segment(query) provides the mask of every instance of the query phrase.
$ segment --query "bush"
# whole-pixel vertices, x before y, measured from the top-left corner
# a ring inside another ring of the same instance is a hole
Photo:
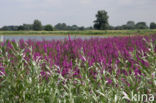
[[[44,26],[44,30],[49,31],[53,31],[53,29],[52,25],[49,24]]]

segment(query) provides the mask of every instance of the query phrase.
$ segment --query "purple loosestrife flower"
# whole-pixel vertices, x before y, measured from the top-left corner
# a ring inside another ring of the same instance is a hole
[[[42,71],[40,72],[42,73],[40,73],[42,77],[43,78],[47,80],[49,79],[50,75],[51,74],[47,71],[48,72]]]
[[[72,67],[72,61],[69,62],[67,59],[67,57],[66,55],[63,61],[62,67],[63,71],[62,69],[62,74],[63,76],[67,74],[71,71]]]
[[[141,63],[146,67],[149,67],[149,65],[148,61],[145,61],[141,59]]]
[[[112,84],[113,83],[112,79],[108,78],[106,78],[108,84]]]
[[[36,52],[35,51],[33,59],[36,60],[39,56],[40,58],[40,53]]]
[[[138,68],[137,66],[134,71],[136,76],[139,75],[141,75],[141,72]]]
[[[122,70],[122,73],[127,76],[128,76],[128,74],[126,70]]]
[[[129,65],[131,66],[129,71],[126,70],[124,71],[121,70],[117,72],[118,75],[122,74],[129,75],[129,73],[133,72],[137,75],[141,74],[141,73],[138,66],[136,69],[136,64],[142,63],[143,66],[148,67],[149,63],[148,62],[143,60],[142,57],[146,55],[148,51],[149,53],[148,46],[143,39],[144,38],[149,41],[151,37],[154,45],[156,38],[155,40],[156,35],[155,33],[155,35],[149,36],[144,36],[124,37],[117,37],[101,38],[81,39],[71,39],[71,37],[69,34],[67,39],[61,40],[44,40],[40,41],[34,40],[26,40],[28,41],[21,40],[18,42],[21,49],[25,48],[26,47],[31,47],[33,48],[33,59],[35,59],[36,60],[39,56],[41,60],[42,59],[47,59],[45,60],[49,63],[51,68],[54,64],[59,66],[61,68],[60,72],[64,75],[68,74],[71,70],[72,71],[76,74],[73,75],[78,75],[79,73],[78,71],[73,68],[75,68],[74,63],[75,59],[81,59],[83,62],[88,60],[89,66],[91,66],[95,63],[102,63],[104,69],[109,69],[107,70],[111,72],[114,69],[112,65],[112,63],[114,63],[119,66],[121,65],[121,61],[120,63],[119,58],[120,55],[122,59],[123,57],[123,61],[128,60],[128,64],[124,64],[127,66]],[[12,53],[11,54],[12,47],[11,42],[15,42],[14,41],[10,41],[7,43],[1,43],[1,46],[7,45],[6,48],[6,52],[8,52],[8,58],[11,60],[12,64],[15,64],[16,59]],[[141,51],[145,54],[143,55],[138,54],[140,53],[136,53],[137,59],[137,60],[128,52],[132,52],[133,50],[140,51]],[[29,63],[30,57],[30,50],[27,48],[25,49],[24,53],[26,56],[25,57],[25,61],[26,59]],[[83,51],[85,58],[84,60],[82,53],[81,55],[81,48],[83,48]],[[154,48],[156,52],[156,47],[154,47]]]
[[[75,67],[73,75],[73,77],[81,78],[80,71],[81,70],[77,67]]]

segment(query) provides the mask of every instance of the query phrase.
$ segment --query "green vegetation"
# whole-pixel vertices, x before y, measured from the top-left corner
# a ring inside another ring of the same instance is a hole
[[[0,35],[70,35],[68,34],[73,35],[96,35],[111,36],[120,36],[124,35],[122,36],[127,35],[143,35],[156,34],[156,29],[147,29],[145,30],[89,30],[79,31],[81,30],[77,31],[79,30],[75,31],[0,31]]]
[[[156,29],[156,23],[152,22],[151,24],[150,22],[150,29]]]
[[[96,15],[96,20],[94,22],[94,28],[98,30],[107,30],[109,27],[108,18],[110,17],[106,14],[108,13],[104,10],[99,10]]]
[[[49,31],[53,31],[53,29],[52,25],[48,24],[44,26],[44,30]]]
[[[138,22],[136,25],[136,29],[148,29],[148,27],[145,22]]]
[[[38,20],[34,20],[33,26],[33,30],[37,31],[41,31],[42,29],[42,23]]]
[[[12,42],[12,49],[8,51],[6,45],[0,47],[0,57],[1,62],[5,67],[5,73],[1,72],[0,79],[0,103],[141,103],[144,101],[143,99],[133,98],[133,94],[137,94],[139,95],[147,93],[147,95],[150,95],[146,97],[147,101],[154,101],[154,99],[151,95],[156,89],[155,87],[156,83],[155,71],[156,55],[152,43],[149,43],[149,51],[146,55],[140,58],[150,63],[148,68],[144,65],[139,64],[135,66],[141,67],[140,71],[146,75],[135,75],[135,71],[128,75],[117,75],[117,71],[120,69],[125,70],[130,70],[129,62],[120,56],[120,61],[121,65],[119,67],[112,63],[113,70],[109,73],[109,68],[104,69],[101,76],[101,70],[103,70],[103,65],[102,67],[100,63],[96,63],[92,66],[88,66],[88,61],[81,62],[83,61],[76,58],[74,67],[77,66],[80,71],[81,78],[77,77],[78,78],[70,77],[74,74],[71,71],[65,78],[58,72],[61,68],[55,65],[52,67],[50,67],[48,62],[43,59],[39,59],[34,60],[32,53],[33,52],[31,47],[28,47],[21,49],[16,43]],[[25,58],[25,54],[24,53],[25,49],[30,50],[30,57],[29,55],[30,60],[28,62]],[[89,70],[95,70],[97,74],[96,75],[96,79],[89,75]],[[8,57],[8,52],[12,54],[12,56],[16,58],[14,62],[10,62],[10,60]],[[132,59],[136,60],[136,54],[139,53],[135,51],[131,53]],[[40,73],[42,70],[42,66],[44,63],[45,75]],[[111,79],[110,83],[106,78],[106,76]],[[141,51],[139,54],[144,55]]]

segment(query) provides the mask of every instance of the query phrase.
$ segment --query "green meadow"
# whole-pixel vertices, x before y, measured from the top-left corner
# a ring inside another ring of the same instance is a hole
[[[0,35],[97,35],[112,36],[116,36],[120,35],[118,36],[131,35],[145,35],[154,34],[156,33],[156,29],[146,29],[144,30],[89,30],[79,31],[81,30],[77,31],[79,30],[73,31],[0,31]]]

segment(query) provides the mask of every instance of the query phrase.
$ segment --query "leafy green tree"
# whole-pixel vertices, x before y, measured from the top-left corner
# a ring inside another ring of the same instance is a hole
[[[116,26],[115,25],[114,30],[122,30],[123,28],[123,26]]]
[[[19,27],[18,25],[18,30],[24,30],[24,28],[21,24]]]
[[[147,29],[148,27],[145,22],[139,22],[135,25],[136,29]]]
[[[31,24],[23,24],[24,31],[25,30],[33,30],[33,25]]]
[[[135,22],[133,21],[128,21],[126,25],[126,28],[129,29],[135,29]]]
[[[18,26],[4,26],[0,29],[2,30],[7,31],[17,31],[18,30]]]
[[[44,30],[49,31],[53,31],[53,29],[52,25],[48,24],[44,26]]]
[[[87,27],[86,26],[85,30],[93,30],[95,29],[91,26]]]
[[[108,20],[109,16],[108,16],[106,11],[104,10],[99,10],[96,15],[96,20],[94,22],[94,28],[100,30],[105,30],[109,28],[109,25]]]
[[[156,29],[156,23],[152,22],[151,24],[150,22],[150,29]]]
[[[40,31],[38,30],[42,30],[42,23],[38,20],[34,20],[33,26],[33,30]]]
[[[110,25],[109,26],[109,30],[114,30],[116,28],[114,26]]]
[[[76,25],[72,25],[71,28],[73,30],[78,30],[80,28]]]
[[[82,26],[77,29],[81,30],[84,30],[85,28],[86,27]]]
[[[67,26],[66,23],[59,23],[55,25],[55,29],[58,30],[67,30]]]

